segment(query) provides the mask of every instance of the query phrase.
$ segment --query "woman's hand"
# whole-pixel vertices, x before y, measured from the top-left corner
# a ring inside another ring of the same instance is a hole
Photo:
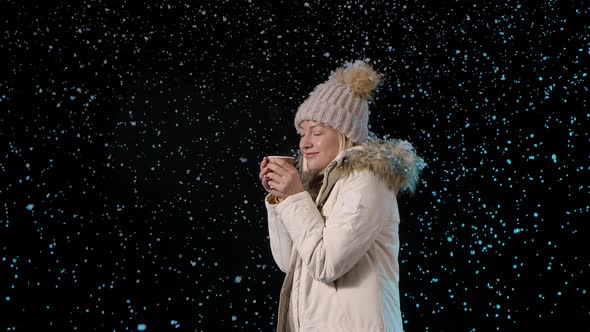
[[[291,164],[281,159],[271,159],[265,158],[269,160],[265,165],[269,171],[263,174],[263,185],[265,180],[269,187],[272,195],[278,198],[284,198],[304,191],[305,190],[301,181],[298,170]]]
[[[268,157],[264,157],[260,164],[260,168],[259,177],[263,186],[266,191],[270,193],[271,189],[268,183],[269,179],[266,176],[267,173],[271,171],[268,168],[269,161]]]

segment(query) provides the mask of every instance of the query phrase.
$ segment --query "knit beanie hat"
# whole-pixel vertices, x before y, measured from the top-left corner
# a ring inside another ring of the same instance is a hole
[[[332,72],[327,81],[319,85],[311,92],[309,96],[299,107],[295,117],[294,124],[299,133],[299,126],[303,121],[311,120],[323,123],[342,133],[356,143],[361,144],[368,139],[368,118],[369,114],[368,103],[372,97],[372,93],[381,80],[381,75],[375,72],[371,66],[363,61],[358,60],[353,63],[347,63],[342,67]]]

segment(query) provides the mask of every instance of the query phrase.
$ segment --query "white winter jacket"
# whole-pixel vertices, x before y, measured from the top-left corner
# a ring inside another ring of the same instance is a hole
[[[400,246],[398,231],[400,221],[396,197],[400,190],[414,191],[423,162],[408,142],[395,140],[391,141],[371,140],[365,144],[341,152],[324,170],[320,188],[315,201],[312,197],[313,188],[295,195],[290,196],[279,204],[270,204],[268,195],[265,203],[268,213],[269,234],[272,254],[278,266],[286,275],[280,294],[277,332],[314,331],[363,332],[384,331],[399,332],[403,331],[400,307],[398,254]]]

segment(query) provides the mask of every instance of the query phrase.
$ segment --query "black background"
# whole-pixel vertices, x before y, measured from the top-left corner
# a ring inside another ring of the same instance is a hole
[[[587,331],[590,320],[588,235],[590,158],[589,153],[589,6],[587,1],[347,1],[343,2],[283,1],[10,1],[0,2],[2,28],[0,43],[0,331],[138,331],[273,331],[282,275],[273,263],[268,243],[262,188],[257,180],[258,163],[264,155],[295,152],[298,140],[292,123],[295,110],[311,90],[344,62],[366,58],[386,77],[371,107],[371,130],[380,135],[410,140],[427,163],[417,195],[400,197],[402,315],[406,331]]]

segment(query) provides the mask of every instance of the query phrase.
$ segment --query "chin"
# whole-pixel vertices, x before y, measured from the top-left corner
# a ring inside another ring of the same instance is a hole
[[[318,171],[324,168],[326,166],[322,167],[322,165],[319,165],[319,164],[316,160],[312,161],[308,160],[307,163],[307,168],[311,171]]]

